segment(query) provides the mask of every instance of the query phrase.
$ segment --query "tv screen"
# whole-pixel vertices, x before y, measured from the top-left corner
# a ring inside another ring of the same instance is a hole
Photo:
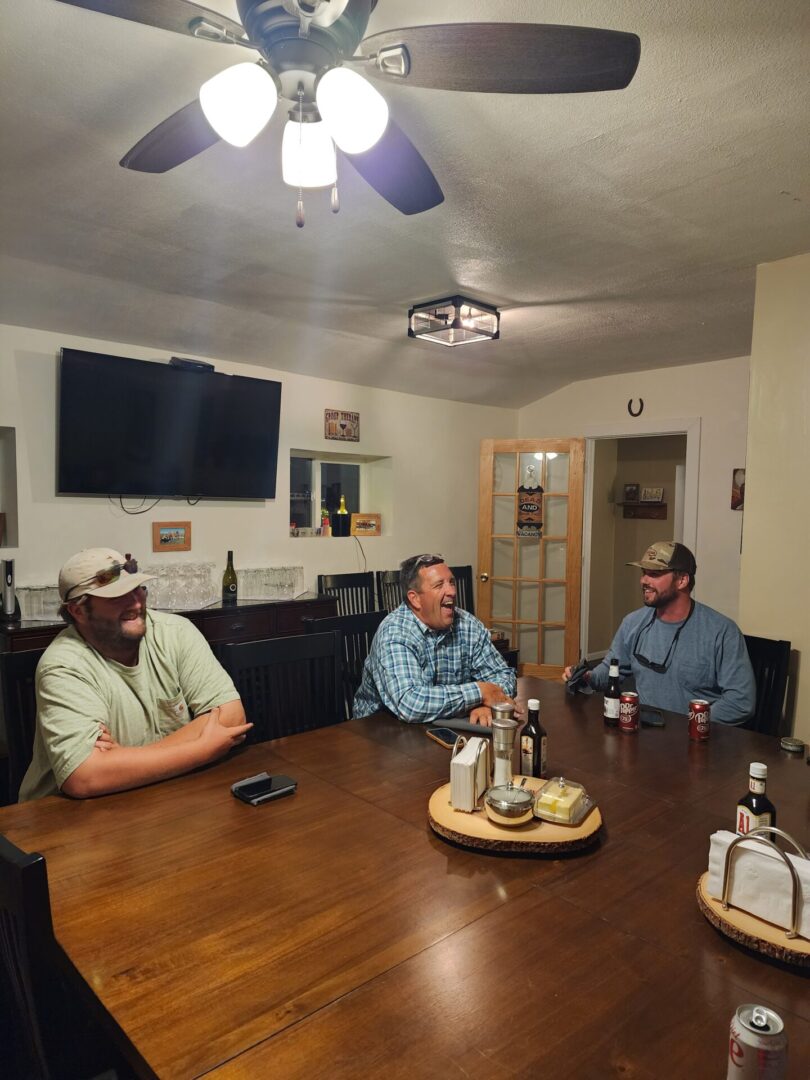
[[[61,350],[59,391],[57,492],[64,494],[267,499],[275,498],[281,390],[280,382],[205,371],[201,372],[161,364],[65,348]]]

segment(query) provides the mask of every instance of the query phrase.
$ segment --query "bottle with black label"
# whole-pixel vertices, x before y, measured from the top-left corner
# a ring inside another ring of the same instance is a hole
[[[222,580],[222,603],[235,603],[237,599],[237,575],[233,563],[233,551],[227,551],[227,563]]]
[[[619,672],[619,660],[612,657],[609,667],[609,682],[604,694],[603,715],[605,724],[609,726],[618,726],[620,711],[621,680]]]
[[[523,776],[542,777],[546,776],[547,760],[547,733],[540,721],[539,715],[540,703],[538,699],[529,699],[527,706],[528,713],[527,722],[520,736],[520,771]]]
[[[738,800],[736,816],[736,833],[744,835],[759,827],[776,826],[776,808],[766,795],[767,765],[754,761],[749,767],[749,791]]]

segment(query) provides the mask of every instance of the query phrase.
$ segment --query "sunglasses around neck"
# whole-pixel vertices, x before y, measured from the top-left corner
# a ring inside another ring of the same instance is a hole
[[[642,636],[649,631],[656,619],[658,613],[653,610],[653,615],[638,632],[633,648],[633,656],[641,666],[658,674],[666,673],[671,663],[678,640],[682,631],[694,612],[695,602],[691,600],[688,614],[675,633],[663,661],[655,662],[646,657],[639,652],[639,647]]]

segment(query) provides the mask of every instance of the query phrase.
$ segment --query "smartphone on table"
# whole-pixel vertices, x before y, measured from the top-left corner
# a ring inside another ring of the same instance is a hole
[[[426,730],[426,735],[444,747],[452,750],[459,736],[458,732],[446,727],[428,727]]]
[[[259,805],[265,802],[293,794],[297,787],[297,782],[288,776],[282,775],[273,775],[263,772],[236,782],[231,787],[232,794],[241,801],[254,805]]]

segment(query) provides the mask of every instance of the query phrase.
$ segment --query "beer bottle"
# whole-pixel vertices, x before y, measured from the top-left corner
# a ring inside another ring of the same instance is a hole
[[[237,575],[233,563],[233,551],[227,551],[227,563],[222,580],[222,602],[229,604],[234,603],[237,599]]]
[[[736,833],[744,835],[759,827],[776,826],[776,809],[765,793],[767,776],[767,765],[754,761],[749,767],[749,790],[738,800],[736,819]]]
[[[603,712],[604,722],[609,726],[618,726],[620,711],[621,678],[619,672],[619,660],[612,657],[609,667],[609,682],[604,694]]]
[[[539,715],[540,703],[538,699],[529,699],[527,706],[528,713],[527,722],[520,735],[520,771],[523,776],[542,777],[546,776],[547,760],[547,733],[540,721]]]

